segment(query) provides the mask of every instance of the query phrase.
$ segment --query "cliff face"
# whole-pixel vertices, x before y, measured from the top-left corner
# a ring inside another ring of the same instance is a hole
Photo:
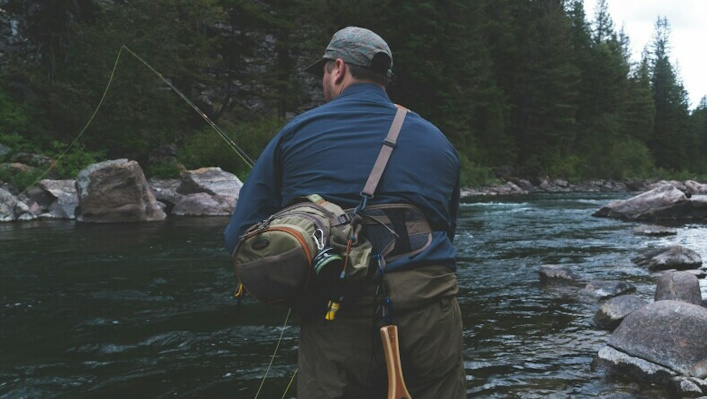
[[[5,9],[8,0],[0,0],[0,68],[5,66],[9,57],[14,55],[18,55],[22,57],[32,57],[33,50],[37,50],[35,45],[34,47],[23,33],[22,27],[26,25],[26,21],[21,15],[14,14]]]

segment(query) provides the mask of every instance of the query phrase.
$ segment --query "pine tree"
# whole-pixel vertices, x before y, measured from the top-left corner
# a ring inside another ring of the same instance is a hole
[[[652,43],[651,63],[653,100],[656,108],[655,122],[652,138],[649,142],[649,147],[654,155],[657,166],[673,171],[685,170],[689,163],[687,157],[686,148],[690,144],[687,135],[687,120],[688,114],[687,93],[679,82],[669,58],[669,43],[670,27],[666,18],[658,18],[655,25],[654,39]]]
[[[519,29],[517,39],[520,44],[522,65],[516,76],[511,122],[519,147],[519,165],[528,173],[544,173],[552,175],[575,175],[576,166],[572,160],[572,149],[575,144],[575,121],[577,86],[579,79],[579,71],[573,63],[570,29],[571,25],[563,9],[563,2],[555,0],[542,0],[529,3],[523,5],[523,15],[519,15]]]

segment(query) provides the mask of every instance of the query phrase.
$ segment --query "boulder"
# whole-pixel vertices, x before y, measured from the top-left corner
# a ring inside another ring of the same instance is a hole
[[[539,270],[539,277],[541,285],[576,285],[580,283],[581,277],[574,272],[571,268],[565,265],[542,265]]]
[[[182,181],[177,191],[180,194],[206,193],[213,195],[233,196],[237,199],[240,190],[243,184],[236,176],[217,167],[210,167],[182,172]]]
[[[605,346],[598,351],[597,355],[592,364],[593,368],[605,370],[607,373],[624,376],[634,379],[647,382],[668,385],[678,374],[674,371],[668,368],[646,360],[639,357],[633,356],[609,346]]]
[[[625,200],[614,201],[595,212],[592,216],[614,218],[631,221],[685,220],[702,220],[707,218],[707,198],[701,195],[694,195],[689,198],[685,193],[671,184],[662,184],[651,190]]]
[[[679,301],[663,300],[649,304],[627,316],[609,338],[608,345],[612,348],[631,356],[639,358],[663,367],[683,376],[704,379],[707,375],[707,308]]]
[[[640,252],[639,255],[631,259],[636,265],[646,267],[651,271],[656,271],[673,269],[678,270],[698,269],[702,264],[702,260],[699,254],[693,250],[679,245],[673,245],[664,247],[646,249]]]
[[[76,181],[76,186],[79,198],[79,204],[76,215],[76,220],[83,222],[105,223],[110,222],[133,222],[156,221],[164,220],[166,215],[159,206],[145,178],[143,171],[136,161],[124,159],[106,161],[91,165],[79,172]]]
[[[685,398],[704,398],[703,395],[707,394],[707,381],[695,378],[676,376],[670,382],[669,387],[674,397]]]
[[[613,330],[621,323],[626,316],[647,305],[649,302],[634,295],[620,295],[606,301],[597,312],[593,319],[595,326],[600,329]]]
[[[4,189],[0,188],[0,222],[11,221],[16,220],[15,212],[15,208],[18,202],[17,198],[8,191]]]
[[[580,299],[587,301],[603,300],[621,295],[630,294],[636,292],[636,287],[629,283],[620,281],[590,281],[580,292]]]
[[[157,201],[162,202],[165,206],[165,211],[169,214],[177,203],[183,200],[184,195],[177,192],[182,180],[177,179],[150,179],[149,184]]]
[[[43,179],[38,184],[27,190],[26,197],[26,201],[36,215],[43,218],[66,219],[75,219],[75,213],[79,203],[78,193],[76,189],[75,180],[70,179],[62,180],[55,180]]]
[[[689,180],[684,182],[685,188],[687,192],[693,195],[700,195],[707,194],[707,184],[697,182],[692,180]]]
[[[14,162],[28,165],[34,167],[44,169],[52,164],[54,160],[47,156],[42,154],[37,154],[31,153],[21,152],[16,154],[13,158]]]
[[[660,277],[656,286],[655,301],[666,300],[675,300],[689,303],[700,306],[702,305],[702,299],[699,281],[697,277],[693,274],[685,272],[667,272]]]
[[[28,206],[7,190],[0,188],[0,222],[14,221],[17,220],[23,221],[36,219],[36,217]]]
[[[212,195],[205,193],[195,193],[183,196],[180,202],[175,205],[171,212],[173,215],[186,216],[230,216],[233,212],[235,208],[236,200],[235,196]]]

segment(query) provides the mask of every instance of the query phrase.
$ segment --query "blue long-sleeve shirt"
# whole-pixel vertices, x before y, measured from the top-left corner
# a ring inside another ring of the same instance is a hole
[[[261,154],[241,190],[234,214],[225,231],[226,249],[232,254],[240,237],[249,226],[262,220],[289,204],[296,198],[316,193],[345,209],[357,206],[361,198],[360,194],[373,166],[396,112],[396,108],[383,89],[373,84],[359,83],[348,87],[336,98],[293,119],[275,136]],[[456,252],[453,244],[459,200],[459,159],[454,149],[439,129],[413,112],[408,112],[396,144],[373,198],[368,201],[369,205],[400,202],[415,205],[424,212],[434,231],[432,244],[421,253],[390,262],[386,267],[387,271],[430,265],[444,265],[455,271]]]

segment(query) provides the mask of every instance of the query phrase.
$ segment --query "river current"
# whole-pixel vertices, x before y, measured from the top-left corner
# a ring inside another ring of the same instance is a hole
[[[285,325],[286,307],[261,305],[248,298],[238,306],[232,295],[235,281],[230,258],[222,249],[222,234],[227,218],[176,218],[157,223],[94,225],[65,221],[41,221],[0,224],[0,399],[47,398],[256,398],[290,398],[295,398],[295,384],[286,391],[296,367],[298,325],[295,317]],[[606,375],[591,368],[591,362],[610,334],[594,328],[592,318],[600,304],[570,294],[545,289],[539,284],[538,269],[543,264],[567,265],[588,280],[624,280],[636,286],[638,295],[652,301],[657,276],[632,264],[630,258],[643,248],[679,243],[694,250],[707,260],[707,231],[704,225],[682,225],[676,236],[656,237],[635,236],[630,230],[638,224],[591,217],[593,212],[614,199],[627,198],[629,193],[594,194],[578,193],[485,198],[462,203],[456,240],[459,257],[458,274],[465,343],[464,357],[470,398],[583,398],[642,399],[668,397],[658,387]],[[260,385],[272,357],[268,378]],[[707,297],[707,287],[702,280],[703,297]]]

